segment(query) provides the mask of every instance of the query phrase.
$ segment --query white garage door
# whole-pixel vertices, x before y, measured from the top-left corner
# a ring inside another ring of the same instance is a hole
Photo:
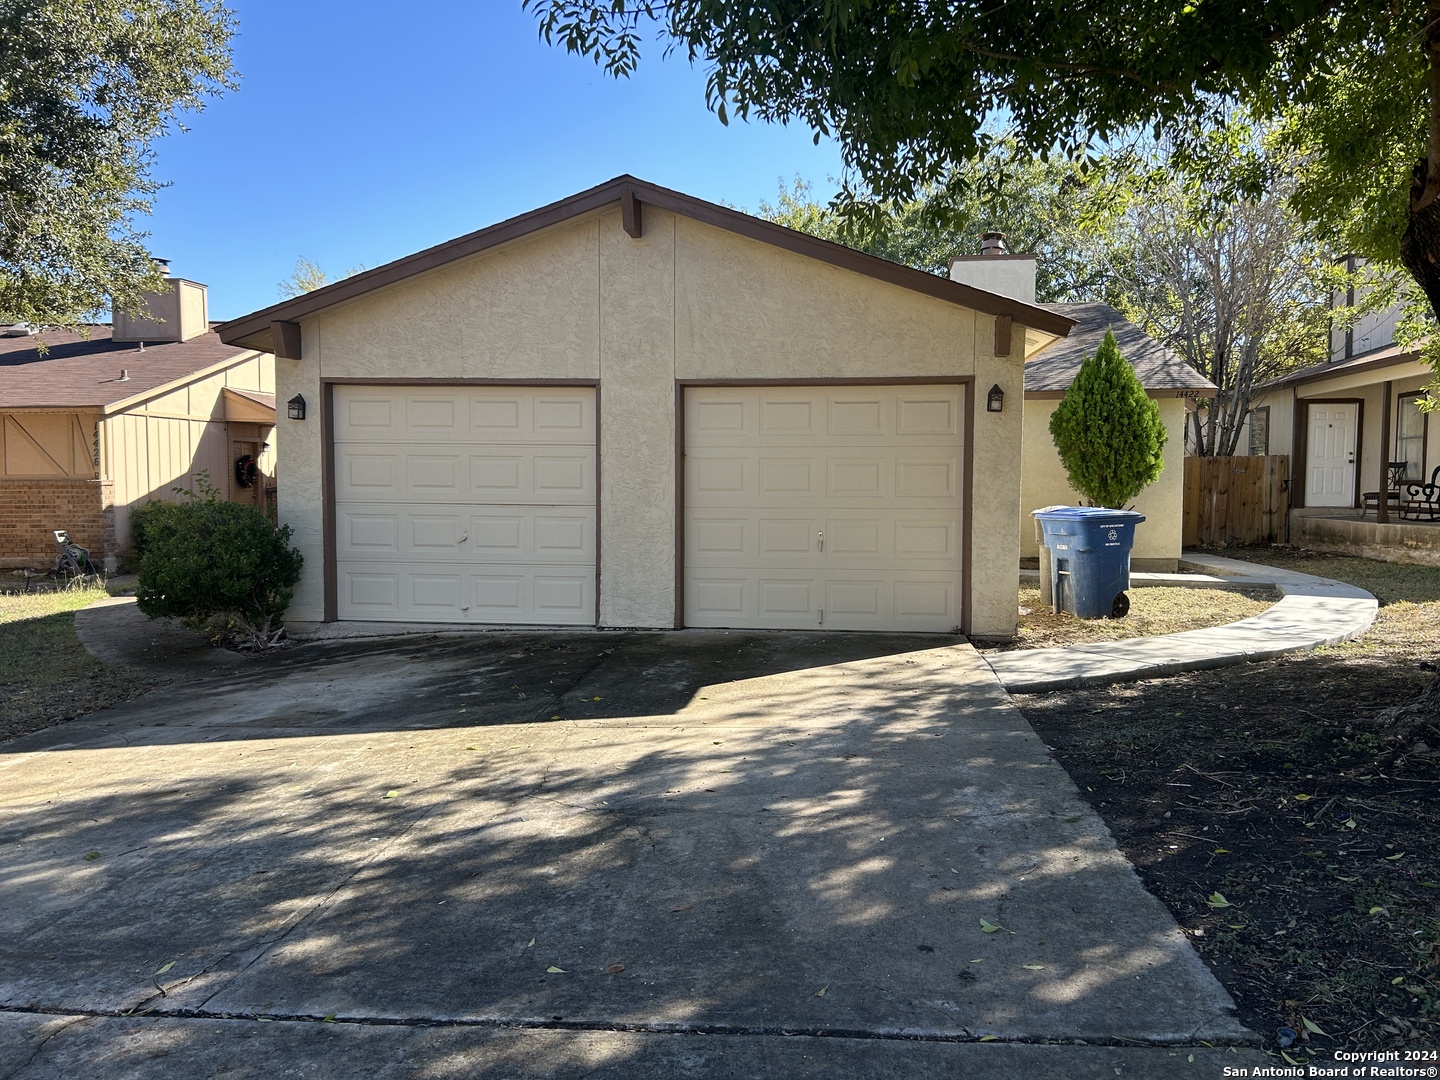
[[[337,386],[334,390],[336,612],[340,619],[363,620],[592,626],[596,621],[596,473],[595,396],[592,388]]]
[[[906,386],[689,388],[685,395],[684,609],[687,626],[949,631],[961,625],[961,578],[964,388],[948,386]]]

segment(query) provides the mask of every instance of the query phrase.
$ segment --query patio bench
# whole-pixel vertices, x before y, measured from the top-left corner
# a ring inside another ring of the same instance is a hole
[[[1428,483],[1412,482],[1405,485],[1403,498],[1400,503],[1399,512],[1401,517],[1412,520],[1440,520],[1440,464],[1432,470]]]

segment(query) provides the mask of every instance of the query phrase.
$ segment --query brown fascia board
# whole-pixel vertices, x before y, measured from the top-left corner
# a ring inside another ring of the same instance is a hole
[[[1255,387],[1256,391],[1270,391],[1353,374],[1368,372],[1412,362],[1421,362],[1419,350],[1390,352],[1389,350],[1402,348],[1392,344],[1378,347],[1374,352],[1381,354],[1368,358],[1364,354],[1347,360],[1318,365],[1282,376]]]
[[[217,330],[223,342],[272,353],[271,322],[294,322],[341,303],[619,202],[627,192],[640,202],[707,224],[954,304],[995,316],[1010,315],[1017,324],[1064,337],[1074,325],[1073,321],[1046,310],[898,264],[625,175],[562,200],[222,324]]]

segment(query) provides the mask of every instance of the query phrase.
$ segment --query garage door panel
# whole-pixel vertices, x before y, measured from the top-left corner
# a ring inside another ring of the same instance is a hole
[[[960,623],[964,393],[959,387],[870,386],[845,388],[693,388],[685,393],[685,623],[720,627],[951,630]]]
[[[905,394],[898,399],[895,433],[900,436],[912,436],[927,437],[934,435],[956,436],[960,435],[960,394]]]
[[[750,625],[755,616],[752,594],[756,584],[752,577],[709,573],[697,573],[687,581],[686,601],[688,610],[692,613],[692,625],[739,626]]]
[[[894,495],[900,499],[953,499],[958,495],[960,466],[958,456],[929,459],[911,456],[896,462],[895,486]]]
[[[765,457],[759,459],[756,480],[757,493],[761,499],[779,497],[789,499],[798,496],[815,496],[821,493],[819,485],[824,473],[823,464],[814,457]]]
[[[798,578],[763,578],[759,580],[757,589],[758,613],[762,619],[788,619],[796,617],[807,617],[815,608],[814,599],[822,583],[809,576]]]
[[[400,515],[393,513],[357,513],[351,512],[344,515],[338,522],[338,534],[341,541],[337,548],[346,552],[381,557],[398,555],[400,548]]]
[[[797,506],[875,505],[955,509],[960,491],[962,461],[959,448],[930,449],[919,447],[875,446],[860,454],[852,442],[832,449],[792,448],[751,448],[748,452],[691,445],[685,456],[685,493],[687,506],[694,508],[779,508]]]
[[[569,575],[544,566],[521,566],[440,571],[371,569],[361,567],[340,569],[337,582],[337,615],[343,619],[357,620],[532,625],[594,625],[594,576],[582,567]]]
[[[798,435],[811,436],[817,433],[817,426],[824,416],[823,405],[809,398],[797,399],[778,399],[767,396],[759,399],[757,421],[759,433],[763,436],[789,436]]]
[[[828,461],[827,480],[825,494],[828,499],[848,500],[857,498],[872,499],[885,497],[886,463],[878,460],[833,459]]]
[[[853,438],[882,437],[887,434],[887,414],[889,402],[879,395],[858,399],[833,398],[829,401],[827,431],[831,435]]]
[[[428,499],[440,497],[447,493],[456,498],[462,489],[462,478],[463,464],[458,455],[412,454],[405,457],[405,475],[409,491]]]
[[[411,395],[406,398],[406,431],[419,436],[440,436],[453,439],[458,433],[457,403],[452,395],[439,397]]]
[[[560,507],[495,507],[476,510],[446,505],[387,507],[370,507],[363,505],[337,506],[337,559],[350,560],[402,559],[425,563],[554,562],[569,566],[594,564],[596,551],[593,515],[588,508]]]
[[[337,615],[352,619],[532,625],[594,625],[596,560],[594,391],[588,388],[339,387],[335,389],[336,561]]]
[[[404,431],[399,412],[404,402],[387,390],[350,391],[340,401],[338,393],[335,412],[335,435],[337,442],[352,434],[362,439],[369,440],[395,437]]]
[[[400,589],[400,576],[397,571],[379,570],[372,572],[348,572],[341,574],[339,584],[340,609],[350,611],[350,617],[366,618],[372,615],[380,617],[394,610],[399,605]]]
[[[346,498],[358,495],[365,497],[391,497],[400,492],[404,486],[399,482],[404,473],[402,458],[393,453],[356,453],[343,459],[338,475],[337,498]]]
[[[776,447],[806,445],[827,434],[866,443],[889,443],[897,446],[930,444],[936,435],[958,437],[963,429],[963,389],[949,386],[881,387],[843,387],[691,388],[684,403],[686,432],[695,443],[713,447]]]
[[[959,553],[958,523],[947,510],[867,510],[860,508],[841,514],[793,515],[778,516],[768,512],[691,511],[687,519],[685,555],[686,566],[740,567],[765,565],[793,568],[811,564],[823,552],[826,564],[838,569],[893,569],[938,570],[958,566]]]

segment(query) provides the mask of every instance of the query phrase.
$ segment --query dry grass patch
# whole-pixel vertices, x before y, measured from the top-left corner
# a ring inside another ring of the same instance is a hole
[[[25,594],[0,594],[0,743],[130,699],[155,685],[157,680],[146,674],[99,662],[85,651],[74,634],[74,612],[108,596],[104,588]]]
[[[1223,625],[1256,615],[1275,603],[1278,595],[1266,590],[1237,590],[1147,586],[1130,589],[1131,609],[1124,619],[1081,620],[1067,614],[1056,614],[1041,602],[1038,588],[1021,588],[1020,597],[1021,614],[1015,641],[987,646],[1003,650],[1045,648],[1159,635]]]

